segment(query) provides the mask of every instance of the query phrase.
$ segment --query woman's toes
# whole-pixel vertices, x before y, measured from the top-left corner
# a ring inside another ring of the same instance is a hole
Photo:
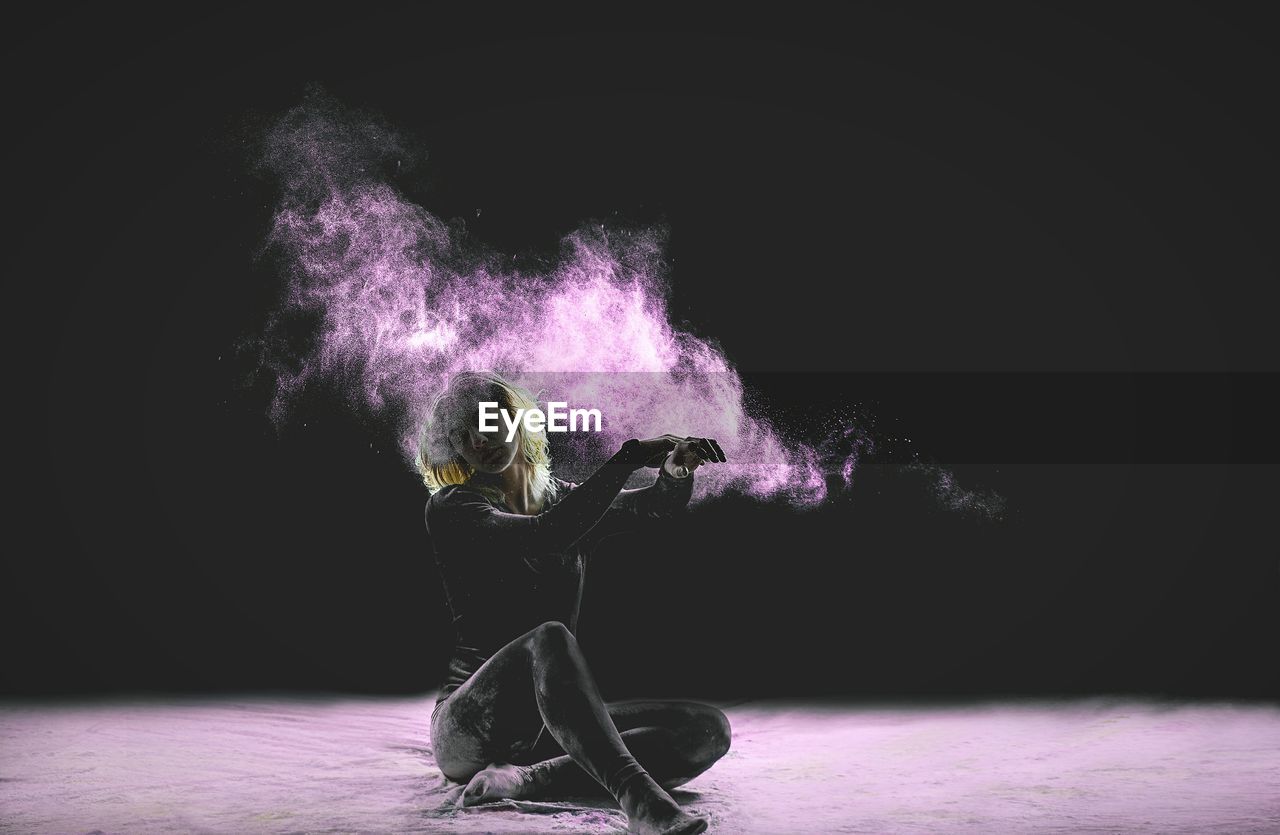
[[[463,791],[461,798],[461,805],[466,806],[475,805],[482,801],[487,789],[487,781],[482,772],[472,777]]]
[[[706,817],[683,814],[680,819],[670,825],[663,831],[663,835],[697,835],[706,831],[709,825],[709,821]]]
[[[471,778],[463,792],[461,800],[463,806],[470,806],[501,799],[511,799],[520,797],[526,782],[523,770],[516,765],[495,763],[480,771]]]

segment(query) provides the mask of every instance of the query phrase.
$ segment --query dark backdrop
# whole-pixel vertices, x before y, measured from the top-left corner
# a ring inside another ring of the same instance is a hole
[[[902,694],[1112,692],[1275,696],[1278,623],[1276,348],[1269,287],[1277,277],[1276,51],[1258,17],[1208,4],[1172,3],[1142,10],[1017,3],[979,8],[858,6],[822,19],[800,11],[757,17],[658,8],[467,14],[442,5],[353,7],[342,14],[236,6],[179,17],[100,7],[54,11],[10,28],[5,57],[8,119],[11,531],[3,559],[4,693],[275,689],[413,692],[432,688],[448,647],[448,623],[421,516],[425,493],[397,456],[389,432],[317,387],[278,435],[264,415],[269,392],[235,344],[260,329],[280,290],[279,277],[252,256],[268,228],[275,187],[250,173],[252,136],[317,83],[342,102],[372,109],[421,140],[430,162],[401,186],[439,216],[463,218],[474,239],[510,252],[556,253],[558,238],[589,217],[669,226],[674,315],[722,344],[753,388],[816,440],[827,410],[859,403],[970,485],[1000,491],[1010,510],[999,524],[941,510],[924,489],[886,463],[861,470],[852,493],[811,512],[729,498],[705,504],[668,530],[617,544],[591,569],[581,636],[608,695]]]

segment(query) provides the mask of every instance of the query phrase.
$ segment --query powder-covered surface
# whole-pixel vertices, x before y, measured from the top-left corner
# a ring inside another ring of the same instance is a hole
[[[713,833],[851,832],[1126,832],[1247,833],[1280,832],[1280,706],[1089,699],[921,707],[746,703],[726,708],[735,730],[732,750],[715,768],[676,793],[683,804],[713,817]],[[451,808],[461,788],[443,781],[432,761],[428,725],[432,696],[310,700],[262,697],[136,701],[74,705],[8,701],[0,705],[0,831],[20,833],[155,832],[283,833],[314,832],[609,833],[623,831],[621,814],[604,803],[500,804],[469,810]]]

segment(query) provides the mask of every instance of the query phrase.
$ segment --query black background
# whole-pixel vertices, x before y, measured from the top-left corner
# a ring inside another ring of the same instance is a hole
[[[1276,51],[1259,15],[1186,2],[1130,9],[1018,3],[972,7],[849,6],[836,18],[792,8],[755,17],[643,5],[556,12],[359,5],[340,12],[235,5],[184,16],[103,7],[59,10],[8,28],[9,358],[11,532],[3,561],[6,694],[265,689],[421,692],[434,687],[451,636],[421,517],[425,495],[383,426],[316,387],[278,435],[264,414],[270,390],[235,344],[259,331],[278,297],[281,279],[253,255],[269,227],[276,186],[252,172],[253,137],[315,85],[417,137],[430,160],[397,185],[440,217],[463,218],[473,239],[501,250],[554,256],[560,237],[587,219],[667,225],[674,316],[716,340],[783,419],[820,440],[828,410],[860,403],[971,486],[999,490],[1010,510],[999,524],[944,511],[890,465],[863,469],[852,493],[810,512],[728,498],[705,504],[670,528],[618,544],[591,569],[580,636],[608,697],[1127,692],[1247,697],[1275,695],[1278,594],[1275,332],[1269,290],[1277,275]]]

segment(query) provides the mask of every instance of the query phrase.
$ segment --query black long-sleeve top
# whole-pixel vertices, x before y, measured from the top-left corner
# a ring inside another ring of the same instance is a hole
[[[622,489],[630,474],[645,463],[638,441],[629,441],[580,485],[556,479],[557,493],[540,512],[532,516],[513,513],[503,504],[464,484],[444,486],[426,502],[425,519],[451,611],[457,639],[439,695],[440,701],[466,681],[482,663],[507,643],[545,621],[559,621],[576,633],[587,555],[602,538],[634,528],[646,519],[659,518],[682,509],[691,498],[693,476],[676,479],[663,468],[652,486],[633,490]]]

